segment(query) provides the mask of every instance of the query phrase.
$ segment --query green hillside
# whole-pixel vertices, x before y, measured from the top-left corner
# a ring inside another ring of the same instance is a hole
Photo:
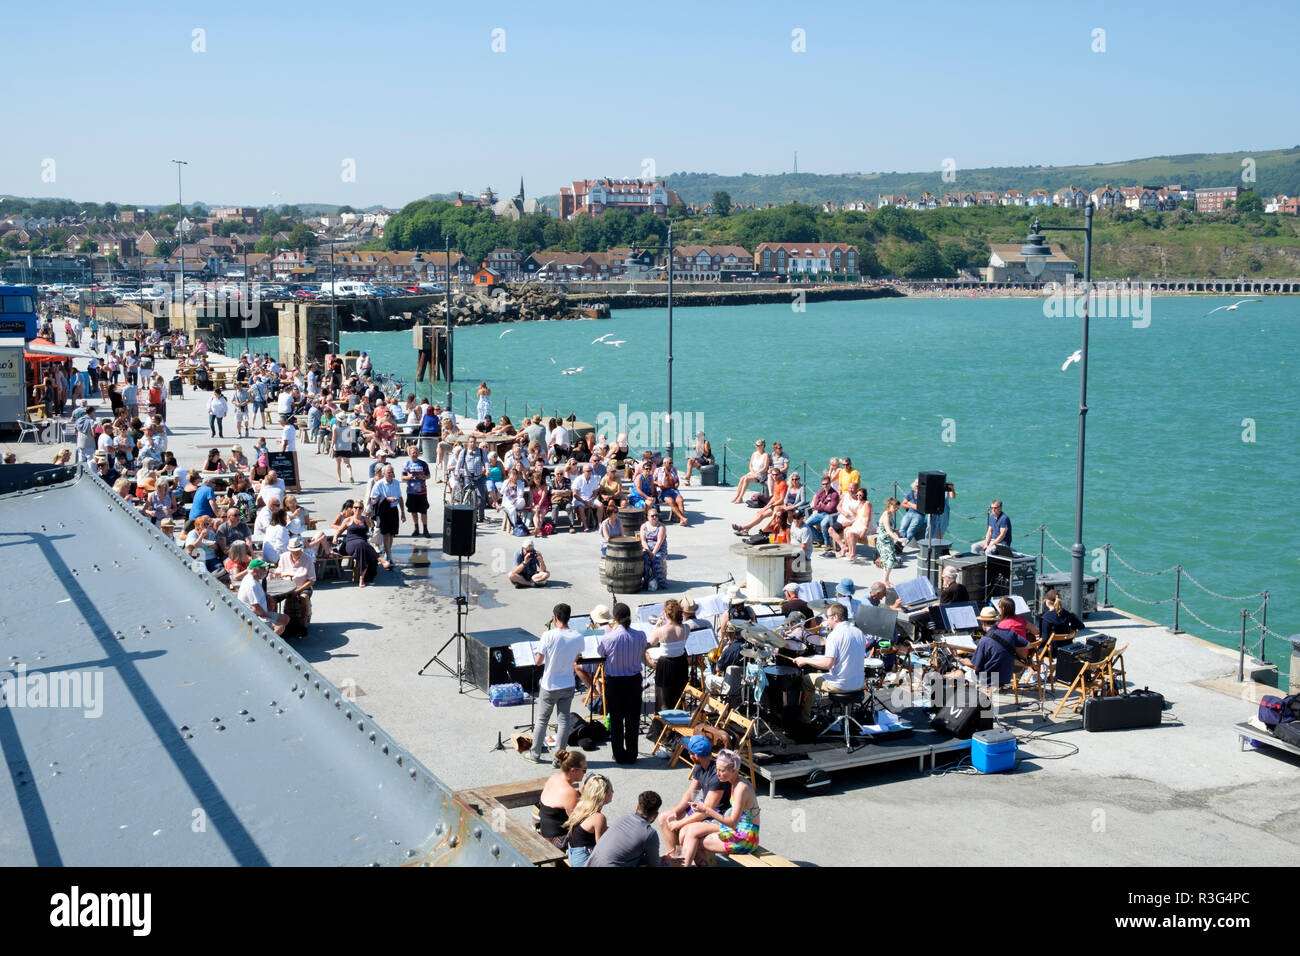
[[[1167,156],[1082,166],[997,167],[965,170],[957,166],[954,181],[944,182],[941,172],[820,174],[736,175],[678,172],[665,177],[668,187],[676,190],[688,204],[709,203],[715,191],[726,191],[736,204],[778,205],[793,201],[808,203],[866,200],[874,203],[880,193],[906,193],[915,197],[926,190],[940,197],[944,192],[1018,189],[1026,193],[1040,187],[1052,192],[1071,184],[1090,190],[1101,185],[1165,185],[1178,183],[1192,188],[1242,184],[1243,160],[1255,160],[1255,183],[1244,182],[1263,195],[1300,194],[1300,145],[1289,149]]]

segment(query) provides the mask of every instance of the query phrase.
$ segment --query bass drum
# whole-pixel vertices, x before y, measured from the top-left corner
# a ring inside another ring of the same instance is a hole
[[[782,727],[788,731],[795,727],[799,722],[802,687],[802,673],[797,667],[786,665],[771,665],[763,668],[763,673],[766,679],[766,686],[760,699],[760,709],[768,719],[779,722]]]

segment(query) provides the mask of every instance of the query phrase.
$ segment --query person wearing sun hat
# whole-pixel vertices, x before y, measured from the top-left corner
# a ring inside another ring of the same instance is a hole
[[[588,694],[592,695],[589,702],[589,707],[592,711],[603,710],[603,699],[599,697],[599,691],[594,686],[594,676],[597,670],[597,664],[583,663],[581,655],[575,665],[575,674],[582,682]],[[589,630],[598,630],[603,634],[608,632],[613,623],[613,619],[608,605],[602,603],[594,606],[588,615],[590,623]]]
[[[729,787],[719,780],[710,742],[707,737],[697,734],[685,739],[683,747],[684,752],[690,755],[693,765],[687,785],[679,803],[661,815],[660,827],[667,855],[677,856],[680,830],[689,823],[698,822],[698,817],[692,818],[691,803],[698,801],[711,809],[723,812],[730,808]]]
[[[848,612],[848,619],[853,620],[861,603],[853,596],[856,591],[856,584],[850,577],[842,577],[836,585],[836,601],[845,606]]]
[[[1023,660],[1027,657],[1028,641],[1013,631],[994,626],[998,622],[999,612],[990,606],[984,606],[977,617],[984,632],[969,662],[958,658],[958,663],[972,671],[981,685],[994,689],[1010,684],[1017,657]]]
[[[294,584],[294,594],[301,603],[303,624],[310,623],[311,614],[311,595],[316,578],[314,549],[305,549],[303,539],[299,536],[294,536],[289,540],[287,549],[280,557],[276,569],[277,577],[291,579]]]
[[[262,582],[266,577],[271,565],[259,558],[249,562],[248,572],[243,579],[238,590],[238,597],[253,613],[274,630],[277,635],[282,635],[289,621],[289,617],[281,613],[271,613],[268,609],[267,597]]]

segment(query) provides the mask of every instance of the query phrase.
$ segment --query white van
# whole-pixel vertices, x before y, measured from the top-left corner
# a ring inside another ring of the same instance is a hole
[[[376,291],[372,284],[364,281],[352,280],[335,280],[337,281],[323,283],[318,297],[328,298],[331,294],[331,288],[335,297],[340,298],[349,298],[368,297],[376,295]]]

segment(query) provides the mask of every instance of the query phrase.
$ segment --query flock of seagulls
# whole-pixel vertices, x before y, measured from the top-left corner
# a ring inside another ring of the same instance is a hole
[[[1205,315],[1211,315],[1220,310],[1233,311],[1237,310],[1240,305],[1252,302],[1262,301],[1260,299],[1248,298],[1239,301],[1231,305],[1226,306],[1222,306],[1210,311],[1210,312]]]
[[[593,340],[591,344],[599,344],[610,345],[617,348],[625,344],[627,340],[615,340],[611,339],[612,333],[608,333]],[[578,366],[574,367],[568,367],[561,370],[561,375],[574,375],[582,373],[585,369],[585,366]],[[507,335],[514,331],[514,328],[509,328],[500,333],[498,340],[502,340]],[[550,355],[549,359],[552,365],[557,365],[558,363],[554,357]]]

